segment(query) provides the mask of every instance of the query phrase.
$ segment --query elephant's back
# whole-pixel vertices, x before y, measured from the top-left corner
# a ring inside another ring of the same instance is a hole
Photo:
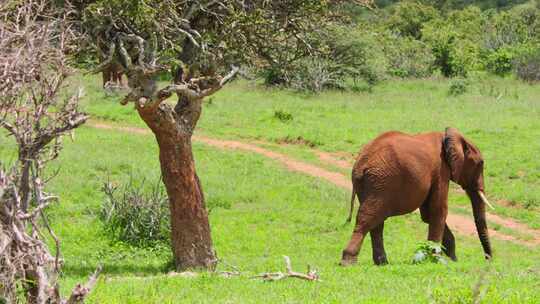
[[[365,197],[369,196],[384,197],[383,201],[393,204],[395,208],[388,208],[394,210],[397,214],[389,214],[388,216],[410,212],[418,207],[407,204],[400,207],[396,207],[404,202],[419,202],[424,200],[430,188],[434,157],[431,144],[420,138],[399,132],[389,132],[383,134],[371,142],[362,152],[359,156],[352,175],[362,175],[362,191]]]

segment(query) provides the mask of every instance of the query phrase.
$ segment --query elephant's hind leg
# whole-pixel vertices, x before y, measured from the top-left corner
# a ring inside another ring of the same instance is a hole
[[[446,255],[453,261],[457,261],[457,258],[455,252],[455,239],[447,223],[445,226],[442,243],[444,247],[443,250]]]
[[[383,265],[388,264],[386,253],[384,247],[383,238],[384,222],[381,223],[370,231],[372,247],[373,260],[376,265]]]
[[[357,257],[366,234],[384,221],[384,211],[381,207],[382,203],[377,200],[371,200],[367,200],[362,202],[357,214],[356,222],[351,239],[345,249],[343,250],[342,255],[341,265],[346,266],[354,264],[357,262]]]

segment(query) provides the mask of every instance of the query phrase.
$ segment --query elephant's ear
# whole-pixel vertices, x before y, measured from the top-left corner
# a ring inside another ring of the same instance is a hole
[[[459,184],[462,173],[464,162],[465,154],[463,141],[463,137],[457,129],[448,127],[445,131],[445,134],[443,142],[443,148],[444,146],[446,160],[451,170],[451,180]]]

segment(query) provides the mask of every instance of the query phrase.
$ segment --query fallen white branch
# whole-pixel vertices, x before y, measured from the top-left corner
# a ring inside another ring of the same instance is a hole
[[[317,274],[316,270],[312,269],[308,264],[308,269],[306,274],[293,271],[292,268],[290,259],[288,256],[284,256],[286,267],[286,271],[284,274],[283,272],[265,273],[260,274],[251,278],[260,278],[265,281],[275,281],[283,279],[290,277],[297,278],[310,281],[320,281],[319,275]]]

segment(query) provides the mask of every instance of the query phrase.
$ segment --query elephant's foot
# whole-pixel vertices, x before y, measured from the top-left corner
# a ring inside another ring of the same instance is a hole
[[[453,252],[443,249],[443,251],[447,257],[451,259],[451,260],[455,262],[457,261],[457,257],[455,253],[456,252]]]
[[[455,254],[453,255],[447,255],[452,261],[457,262],[458,259],[457,258]]]
[[[382,256],[373,257],[373,262],[374,260],[375,265],[380,266],[387,265],[388,263],[388,261],[385,255],[380,255]]]
[[[340,266],[347,267],[352,266],[356,264],[357,264],[357,259],[342,259],[339,264]]]
[[[351,266],[357,263],[357,255],[353,255],[347,252],[348,251],[343,251],[341,261],[339,265],[344,267]]]

